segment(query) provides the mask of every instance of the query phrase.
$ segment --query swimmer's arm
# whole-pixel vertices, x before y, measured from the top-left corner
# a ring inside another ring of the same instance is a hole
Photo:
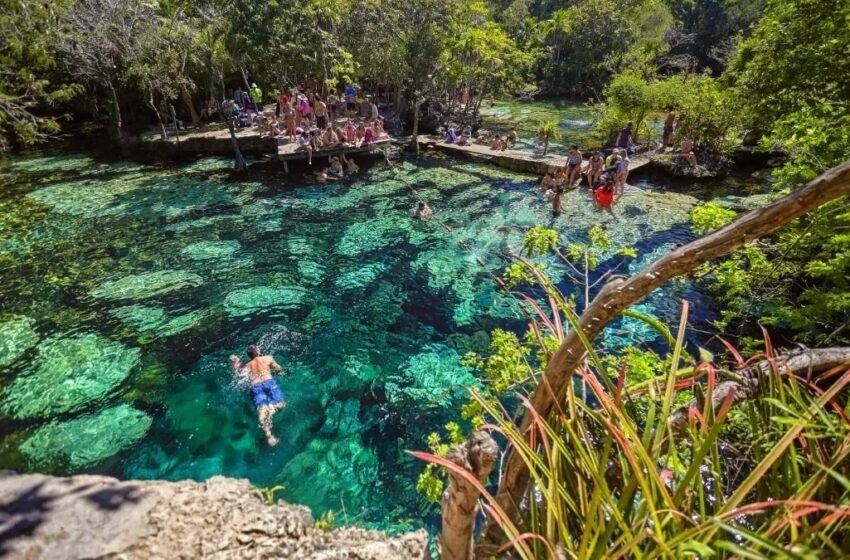
[[[229,359],[233,369],[234,374],[240,374],[242,367],[241,360],[235,355],[230,355]]]
[[[273,359],[275,358],[271,358],[269,365],[271,371],[275,373],[279,373],[283,371],[283,368]]]

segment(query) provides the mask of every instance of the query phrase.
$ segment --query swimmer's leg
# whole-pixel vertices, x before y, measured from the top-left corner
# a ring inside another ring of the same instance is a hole
[[[271,446],[277,445],[278,441],[273,435],[271,431],[273,411],[271,405],[264,405],[258,409],[258,413],[260,425],[267,439],[268,444]]]

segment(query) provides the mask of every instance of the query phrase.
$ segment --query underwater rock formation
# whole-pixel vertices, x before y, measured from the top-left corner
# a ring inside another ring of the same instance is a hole
[[[225,299],[225,308],[229,316],[237,316],[249,315],[257,311],[275,308],[294,308],[301,304],[306,296],[306,291],[301,288],[293,286],[282,288],[263,286],[255,287],[235,290],[228,293]]]
[[[120,300],[125,299],[146,299],[188,287],[196,287],[202,284],[204,280],[198,275],[184,270],[162,270],[128,276],[112,281],[105,282],[91,292],[92,296],[98,299]]]
[[[27,458],[34,469],[51,472],[60,469],[76,470],[94,465],[128,447],[143,437],[151,426],[152,420],[147,414],[128,405],[123,404],[94,414],[63,422],[51,422],[39,428],[26,440],[20,446],[21,453]]]
[[[3,470],[0,474],[0,501],[6,528],[0,554],[15,558],[39,558],[43,560],[64,560],[68,558],[124,558],[129,560],[157,558],[206,558],[226,560],[263,558],[329,560],[425,560],[428,556],[428,538],[424,530],[392,537],[380,532],[351,528],[343,528],[327,531],[316,528],[309,509],[280,502],[270,505],[264,503],[261,493],[246,480],[215,477],[204,482],[120,481],[110,477],[84,475],[67,478],[56,478],[38,474],[20,475]]]
[[[10,365],[38,342],[39,337],[33,328],[35,321],[28,317],[20,315],[13,315],[0,322],[0,368],[4,368]]]
[[[129,374],[139,362],[140,350],[128,349],[121,344],[91,333],[72,336],[56,335],[44,341],[38,348],[38,356],[30,370],[16,378],[6,389],[0,411],[20,419],[39,417],[49,417],[78,410],[112,392]]]

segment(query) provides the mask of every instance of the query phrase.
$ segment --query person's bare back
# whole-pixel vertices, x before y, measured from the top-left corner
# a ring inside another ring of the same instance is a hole
[[[278,372],[282,370],[281,366],[277,364],[272,356],[259,356],[247,362],[244,366],[252,386],[272,378],[272,372]]]
[[[273,415],[285,406],[285,398],[278,384],[272,377],[273,373],[281,372],[282,368],[271,355],[262,355],[258,346],[251,344],[248,348],[249,361],[243,365],[237,356],[231,354],[230,359],[235,375],[243,374],[247,376],[251,384],[250,395],[252,403],[257,411],[260,424],[267,438],[268,443],[273,446],[279,442],[271,433]]]

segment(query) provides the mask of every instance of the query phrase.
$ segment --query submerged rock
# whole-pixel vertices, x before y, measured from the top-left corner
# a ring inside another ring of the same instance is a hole
[[[94,465],[126,448],[143,437],[151,426],[152,420],[147,414],[128,405],[124,404],[94,414],[63,422],[51,422],[37,429],[20,447],[21,453],[27,458],[34,469],[50,471],[61,469],[77,470]]]
[[[73,336],[53,336],[41,344],[38,350],[38,356],[30,370],[17,377],[6,389],[0,411],[20,419],[40,417],[49,417],[78,410],[110,394],[129,374],[139,362],[139,349],[129,349],[118,343],[90,333]]]
[[[4,368],[10,365],[38,342],[39,337],[33,328],[35,324],[34,320],[28,317],[20,315],[14,315],[0,321],[0,368]]]
[[[227,294],[225,301],[225,308],[228,314],[232,316],[250,315],[254,312],[277,308],[291,309],[302,304],[306,296],[306,291],[299,287],[294,286],[278,288],[265,286],[247,288],[235,290]]]
[[[309,508],[279,502],[271,506],[264,503],[261,493],[246,480],[214,477],[205,482],[119,481],[110,477],[81,475],[68,478],[56,478],[38,474],[20,475],[5,470],[0,476],[0,501],[3,505],[8,529],[4,534],[3,552],[14,558],[39,558],[43,560],[63,560],[69,558],[117,558],[134,559],[200,557],[225,560],[263,558],[329,560],[423,560],[428,558],[428,537],[424,530],[392,537],[380,532],[351,528],[324,531],[316,528]]]
[[[117,280],[105,282],[91,292],[92,296],[99,299],[119,300],[124,299],[144,299],[160,295],[188,287],[196,287],[202,284],[204,280],[198,275],[184,270],[162,270],[123,277]]]

